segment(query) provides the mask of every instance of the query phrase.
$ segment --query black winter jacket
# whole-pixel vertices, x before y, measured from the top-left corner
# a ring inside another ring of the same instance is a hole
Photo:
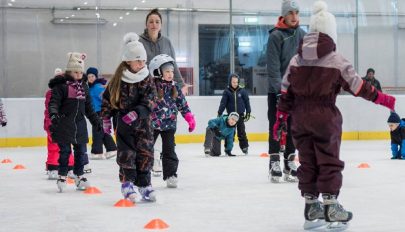
[[[89,92],[89,88],[84,79],[80,80],[84,91],[84,98],[77,98],[78,92],[72,85],[68,84],[68,81],[73,82],[73,78],[70,76],[58,76],[50,80],[49,86],[52,90],[52,95],[48,106],[50,119],[54,115],[59,115],[60,118],[57,124],[50,127],[53,141],[57,143],[83,144],[88,142],[88,137],[87,126],[85,116],[88,118],[93,125],[100,123],[97,115],[93,109]]]
[[[244,88],[240,88],[239,86],[235,89],[234,90],[231,86],[231,76],[238,77],[239,80],[239,77],[234,74],[230,75],[229,82],[229,86],[225,89],[223,93],[218,111],[218,115],[222,115],[222,114],[226,108],[228,114],[232,112],[236,112],[241,115],[242,115],[246,112],[247,113],[251,113],[251,110],[249,98],[248,94]]]

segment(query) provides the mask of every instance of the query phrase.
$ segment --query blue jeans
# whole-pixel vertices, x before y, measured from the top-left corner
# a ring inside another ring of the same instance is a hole
[[[83,167],[84,169],[84,165],[88,164],[88,162],[87,149],[86,144],[72,144],[73,145],[74,155],[74,166],[73,171],[75,175],[80,176],[84,174]],[[71,153],[71,144],[60,143],[58,143],[58,145],[60,149],[59,154],[60,154],[58,162],[59,162],[59,166],[58,173],[61,176],[67,176],[68,170],[68,162],[69,156]]]

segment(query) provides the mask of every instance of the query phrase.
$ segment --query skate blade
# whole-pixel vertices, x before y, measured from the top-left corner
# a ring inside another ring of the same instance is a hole
[[[280,183],[281,177],[271,176],[270,177],[270,181],[273,183]]]
[[[298,178],[291,175],[287,175],[287,173],[284,177],[284,181],[294,183],[294,182],[298,182]]]
[[[152,171],[152,175],[155,177],[160,177],[162,175],[162,171]]]
[[[347,222],[329,222],[326,227],[324,231],[333,232],[337,232],[344,231],[349,228],[349,223]]]
[[[324,230],[328,223],[324,220],[318,219],[312,221],[306,220],[303,226],[304,230],[314,231],[324,231]]]

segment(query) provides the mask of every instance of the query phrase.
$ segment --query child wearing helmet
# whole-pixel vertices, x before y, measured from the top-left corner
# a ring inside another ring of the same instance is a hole
[[[155,143],[160,134],[162,141],[162,151],[161,156],[163,167],[163,179],[166,183],[168,188],[177,188],[177,170],[179,161],[176,153],[175,152],[175,134],[177,126],[177,116],[179,111],[189,125],[189,132],[192,132],[195,128],[195,119],[191,111],[186,99],[181,90],[174,80],[174,59],[168,55],[164,54],[157,55],[150,61],[149,68],[150,73],[155,77],[155,81],[158,97],[151,116],[152,120],[152,126],[154,130],[154,139]]]

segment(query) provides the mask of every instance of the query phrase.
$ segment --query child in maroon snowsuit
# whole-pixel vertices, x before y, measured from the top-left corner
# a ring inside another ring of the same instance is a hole
[[[325,2],[318,3],[317,11],[311,18],[310,33],[305,36],[301,42],[298,52],[291,60],[283,79],[281,89],[282,95],[278,104],[277,121],[272,131],[277,132],[281,123],[287,123],[287,118],[291,114],[291,131],[294,144],[299,152],[300,164],[298,170],[299,188],[306,201],[305,215],[307,220],[324,219],[328,222],[346,222],[352,219],[352,213],[344,210],[337,201],[342,184],[342,171],[345,163],[339,159],[342,130],[342,116],[336,105],[336,98],[342,88],[352,94],[394,110],[395,98],[379,91],[367,82],[362,80],[353,67],[342,55],[336,52],[336,22],[334,16],[326,11]],[[318,197],[321,192],[323,196],[324,213],[318,203]],[[313,214],[309,210],[320,209],[318,217],[312,218]],[[278,134],[274,133],[273,138],[277,140]],[[332,211],[340,213],[332,215]]]

